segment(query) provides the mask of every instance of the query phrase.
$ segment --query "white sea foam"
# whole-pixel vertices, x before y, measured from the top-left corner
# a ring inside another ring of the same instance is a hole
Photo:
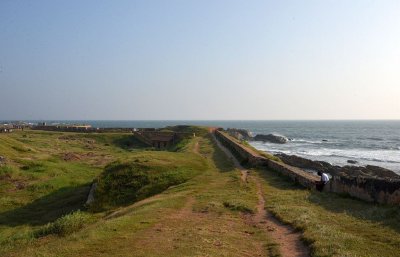
[[[271,152],[272,154],[281,153],[292,155],[296,155],[315,160],[322,160],[337,165],[348,165],[347,160],[356,160],[361,165],[374,165],[384,167],[400,173],[400,151],[396,149],[389,150],[385,149],[362,149],[358,148],[348,149],[331,148],[325,147],[319,147],[315,145],[304,145],[300,146],[295,144],[285,144],[283,145],[267,143],[252,142],[252,145],[258,149]]]

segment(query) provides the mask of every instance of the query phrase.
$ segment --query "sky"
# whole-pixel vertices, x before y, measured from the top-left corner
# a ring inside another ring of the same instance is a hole
[[[131,120],[239,120],[336,119],[400,119],[400,1],[375,0],[274,1],[228,0],[109,1],[45,0],[32,1],[0,0],[0,120],[72,119]]]

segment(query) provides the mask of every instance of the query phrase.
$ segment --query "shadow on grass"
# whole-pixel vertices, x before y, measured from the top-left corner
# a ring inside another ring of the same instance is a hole
[[[367,220],[371,222],[377,223],[390,228],[400,233],[400,206],[393,206],[371,203],[354,198],[346,195],[342,195],[334,193],[320,192],[313,190],[309,190],[292,181],[287,177],[277,172],[268,170],[260,170],[259,173],[262,178],[266,180],[269,186],[282,190],[307,190],[309,193],[308,197],[304,200],[306,204],[310,204],[317,205],[324,208],[327,211],[334,213],[342,213],[361,220]]]
[[[368,220],[372,222],[381,224],[385,226],[389,227],[399,233],[400,233],[400,207],[396,206],[383,205],[379,204],[366,202],[346,195],[342,195],[331,193],[319,193],[312,191],[307,200],[311,203],[316,204],[322,207],[328,211],[336,213],[343,213],[354,217],[361,220]]]
[[[0,213],[0,225],[9,226],[11,227],[23,225],[30,225],[35,226],[47,224],[68,213],[82,208],[90,188],[90,185],[82,185],[74,187],[64,187],[48,195],[42,197],[24,206],[15,209]]]
[[[214,150],[212,154],[212,158],[217,168],[222,172],[226,172],[233,171],[234,169],[234,165],[232,161],[219,147],[211,136],[210,137],[210,142],[211,142],[214,149]]]
[[[113,140],[112,143],[116,146],[126,150],[134,148],[138,149],[149,148],[149,146],[140,141],[132,135],[126,135],[122,136]]]
[[[258,169],[257,171],[260,176],[265,180],[267,181],[269,185],[281,190],[309,190],[304,187],[298,183],[292,180],[288,177],[276,171],[271,170],[267,169]]]

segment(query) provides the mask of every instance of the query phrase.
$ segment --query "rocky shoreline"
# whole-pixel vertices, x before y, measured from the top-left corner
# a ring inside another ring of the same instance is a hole
[[[228,128],[227,130],[228,134],[229,134],[237,139],[241,140],[252,141],[256,141],[269,142],[279,144],[284,144],[290,141],[292,140],[282,135],[270,134],[265,135],[263,134],[259,134],[253,137],[253,135],[248,131],[244,129],[242,129]]]
[[[362,166],[357,166],[358,162],[353,160],[348,160],[347,162],[353,165],[347,165],[343,166],[333,165],[324,161],[316,161],[295,155],[289,155],[281,153],[273,155],[279,158],[285,163],[289,165],[307,170],[316,172],[320,171],[335,176],[357,177],[389,179],[400,179],[400,176],[393,171],[379,166],[370,165]],[[279,144],[283,144],[292,140],[284,136],[272,134],[265,135],[261,134],[254,136],[248,131],[244,129],[239,129],[231,128],[227,130],[228,134],[240,140],[269,142]]]
[[[400,179],[400,176],[394,172],[388,169],[373,165],[359,166],[348,165],[344,166],[333,165],[327,162],[321,161],[315,161],[298,156],[294,155],[289,155],[281,153],[273,155],[279,158],[285,163],[289,165],[304,169],[315,171],[320,171],[335,176],[365,177],[373,178],[394,179]]]

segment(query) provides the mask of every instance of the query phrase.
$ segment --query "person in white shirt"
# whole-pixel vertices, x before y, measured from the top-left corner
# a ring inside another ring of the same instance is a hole
[[[329,181],[330,180],[328,174],[320,172],[319,170],[317,173],[321,178],[321,180],[316,182],[316,188],[318,191],[322,191],[324,187]]]

